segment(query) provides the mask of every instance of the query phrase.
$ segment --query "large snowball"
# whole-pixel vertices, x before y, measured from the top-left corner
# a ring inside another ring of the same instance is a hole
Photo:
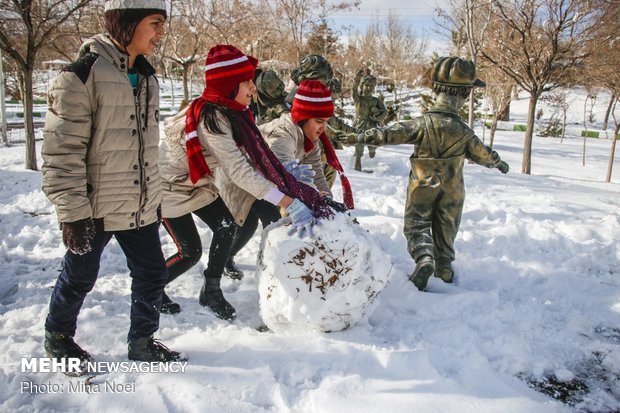
[[[389,258],[378,243],[346,214],[337,214],[333,220],[322,220],[321,225],[314,227],[314,237],[307,236],[302,239],[287,234],[290,227],[276,224],[275,228],[264,231],[259,253],[258,272],[261,315],[265,324],[274,332],[318,330],[327,332],[343,330],[367,318],[377,302],[378,295],[388,283],[391,266]]]

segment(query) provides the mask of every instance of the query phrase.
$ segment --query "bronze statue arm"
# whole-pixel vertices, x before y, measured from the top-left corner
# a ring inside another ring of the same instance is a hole
[[[497,168],[504,174],[508,172],[509,166],[506,162],[502,160],[498,153],[490,147],[483,144],[481,140],[475,135],[473,133],[468,141],[466,154],[466,158],[480,165],[490,168]]]
[[[364,135],[362,135],[365,142],[370,145],[378,145],[415,144],[419,144],[423,136],[423,126],[420,125],[416,119],[408,121],[402,121],[384,128],[373,128],[366,131]]]

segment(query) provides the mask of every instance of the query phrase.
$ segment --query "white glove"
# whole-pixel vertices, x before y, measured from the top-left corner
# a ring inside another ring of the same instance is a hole
[[[314,185],[314,178],[315,172],[310,164],[299,164],[297,160],[293,160],[284,163],[283,166],[299,181],[305,184],[310,185]]]
[[[299,230],[299,237],[302,239],[306,231],[312,236],[313,235],[312,228],[314,224],[314,217],[311,210],[301,201],[298,199],[294,199],[292,203],[287,207],[285,209],[288,213],[292,221],[292,227],[287,234],[292,235]]]

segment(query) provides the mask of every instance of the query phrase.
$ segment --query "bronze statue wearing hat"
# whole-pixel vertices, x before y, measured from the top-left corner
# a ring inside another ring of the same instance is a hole
[[[471,61],[455,57],[441,57],[435,64],[431,72],[432,87],[437,96],[434,106],[424,114],[410,121],[403,121],[386,128],[367,130],[364,137],[366,143],[378,145],[407,143],[416,145],[410,158],[411,170],[409,179],[404,218],[404,234],[407,240],[409,253],[417,263],[410,279],[421,292],[426,288],[429,279],[433,274],[448,284],[453,281],[452,263],[455,258],[454,242],[459,228],[465,196],[463,168],[465,158],[488,168],[496,168],[507,174],[509,167],[494,150],[484,145],[469,126],[459,118],[458,113],[473,87],[482,87],[486,84],[477,78],[475,64]]]
[[[256,125],[267,123],[275,119],[279,118],[282,114],[290,111],[290,107],[285,100],[287,96],[284,83],[273,70],[265,70],[258,75],[255,80],[257,91],[256,95],[257,99],[256,103],[258,115]]]

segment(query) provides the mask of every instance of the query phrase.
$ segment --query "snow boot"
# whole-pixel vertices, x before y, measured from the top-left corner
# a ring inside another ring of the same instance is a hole
[[[213,278],[205,277],[205,282],[200,292],[199,299],[200,305],[210,308],[215,314],[219,318],[223,320],[234,320],[236,317],[236,311],[234,308],[225,298],[220,287],[220,283],[221,277]]]
[[[165,292],[163,292],[162,295],[162,302],[161,306],[160,313],[167,314],[176,314],[181,312],[181,308],[179,304],[174,302],[169,298]]]
[[[244,273],[236,267],[235,261],[231,258],[226,262],[223,272],[223,275],[230,277],[232,279],[236,280],[240,280],[244,277]]]
[[[416,262],[416,267],[410,278],[409,278],[418,289],[420,291],[424,291],[427,286],[428,280],[433,274],[434,270],[434,261],[432,257],[428,255],[422,255]]]
[[[89,362],[94,362],[94,358],[74,342],[73,337],[67,334],[58,332],[52,332],[45,330],[44,348],[49,358],[60,360],[72,358],[76,358],[80,360],[80,371],[76,372],[65,372],[66,375],[74,377],[81,376],[87,372],[86,365]]]
[[[441,262],[437,264],[434,276],[446,283],[453,283],[453,272],[452,267],[450,262]]]
[[[128,344],[128,358],[132,360],[150,362],[181,362],[189,360],[179,352],[173,351],[151,336],[130,340]]]

